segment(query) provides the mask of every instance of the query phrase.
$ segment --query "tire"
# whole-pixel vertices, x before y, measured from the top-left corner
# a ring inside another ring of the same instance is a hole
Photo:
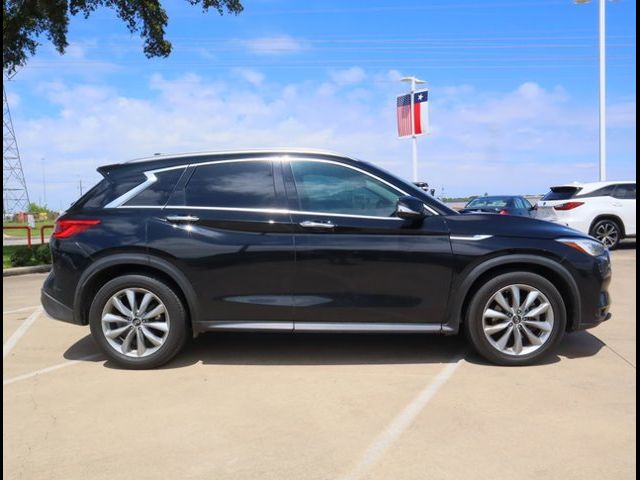
[[[89,325],[94,339],[108,358],[121,367],[132,369],[148,369],[160,366],[172,359],[183,347],[188,337],[187,312],[181,300],[171,288],[156,278],[140,274],[132,274],[115,278],[104,285],[96,294],[89,311]],[[131,309],[131,292],[133,292],[133,303],[135,308]]]
[[[602,242],[609,250],[613,250],[617,248],[623,236],[621,225],[617,221],[610,219],[603,219],[595,222],[590,231],[590,235]]]
[[[530,365],[537,362],[556,346],[563,336],[566,328],[566,312],[565,305],[560,294],[554,285],[543,277],[529,272],[512,272],[499,275],[483,284],[473,297],[467,310],[465,331],[469,340],[479,354],[492,363],[508,366]],[[525,308],[508,310],[504,307],[512,307],[516,303]],[[505,346],[501,348],[503,337],[509,333]],[[517,287],[519,293],[514,296],[513,287]],[[529,298],[535,299],[527,306]],[[532,338],[541,344],[532,343]],[[498,298],[498,293],[502,293],[502,299]],[[543,312],[535,316],[528,316],[539,312]],[[521,302],[516,302],[519,295]],[[519,335],[520,343],[516,340]],[[538,292],[536,296],[531,293]],[[549,304],[545,309],[544,304]],[[502,301],[503,307],[498,300]]]

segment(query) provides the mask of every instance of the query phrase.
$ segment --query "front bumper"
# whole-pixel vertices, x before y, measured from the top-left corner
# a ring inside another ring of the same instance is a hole
[[[574,324],[572,330],[583,330],[595,327],[611,318],[610,308],[611,304],[611,298],[608,290],[611,280],[612,273],[609,252],[595,258],[580,272],[581,313],[581,317],[578,323]]]

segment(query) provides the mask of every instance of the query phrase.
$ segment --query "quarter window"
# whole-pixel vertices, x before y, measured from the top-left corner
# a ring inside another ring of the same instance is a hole
[[[164,172],[156,173],[157,180],[144,190],[129,201],[124,204],[127,206],[164,206],[169,198],[184,170],[185,169],[176,169]]]
[[[219,163],[197,167],[194,172],[185,189],[185,205],[192,206],[239,208],[271,208],[277,205],[274,183],[272,163],[268,161],[241,161],[239,162]]]
[[[614,197],[620,199],[629,199],[636,200],[636,184],[620,184],[617,185],[613,194]]]
[[[400,193],[388,185],[364,173],[342,166],[330,163],[306,161],[290,161],[296,186],[301,211],[386,217],[392,217],[395,211]]]

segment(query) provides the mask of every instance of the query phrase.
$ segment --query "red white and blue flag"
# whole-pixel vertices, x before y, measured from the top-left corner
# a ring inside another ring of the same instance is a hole
[[[413,93],[413,103],[411,100],[411,94],[402,95],[397,97],[397,119],[398,133],[399,137],[418,135],[426,133],[428,118],[428,90],[424,90]]]

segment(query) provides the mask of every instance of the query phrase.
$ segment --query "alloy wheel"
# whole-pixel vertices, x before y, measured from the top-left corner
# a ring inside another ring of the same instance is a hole
[[[108,343],[116,352],[131,357],[139,358],[151,355],[161,348],[167,338],[170,326],[169,317],[166,307],[157,295],[144,288],[128,288],[119,291],[110,297],[106,303],[101,316],[102,331]]]
[[[554,324],[554,314],[552,305],[546,296],[538,289],[528,285],[520,284],[514,284],[502,288],[489,299],[483,311],[482,326],[485,337],[494,348],[504,354],[515,356],[521,356],[531,354],[543,346],[551,336]]]
[[[595,237],[600,241],[608,248],[610,248],[616,245],[619,239],[619,232],[618,228],[614,223],[610,222],[601,222],[595,230]]]

